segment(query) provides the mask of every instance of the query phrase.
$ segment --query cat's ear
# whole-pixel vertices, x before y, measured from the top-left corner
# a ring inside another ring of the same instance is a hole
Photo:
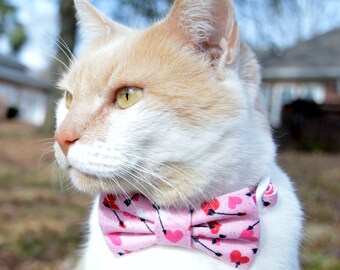
[[[234,62],[238,54],[240,45],[238,28],[234,11],[232,0],[176,0],[170,14],[166,20],[174,31],[179,32],[186,40],[198,49],[210,54],[211,58],[215,59],[223,57],[226,65],[230,64]]]
[[[74,5],[75,5],[78,23],[80,29],[80,33],[83,39],[84,43],[93,43],[101,39],[107,39],[116,36],[120,35],[129,30],[129,28],[117,23],[113,21],[98,10],[91,4],[86,0],[74,0]]]

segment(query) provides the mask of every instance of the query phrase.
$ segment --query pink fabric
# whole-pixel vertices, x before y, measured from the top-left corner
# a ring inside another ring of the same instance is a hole
[[[239,269],[248,269],[252,262],[258,249],[260,234],[260,222],[257,210],[255,194],[256,190],[244,189],[218,197],[208,202],[203,202],[198,209],[163,209],[152,203],[142,195],[136,194],[129,198],[122,196],[117,198],[111,194],[100,196],[99,213],[99,223],[108,246],[114,254],[122,255],[158,244],[176,246],[187,248],[196,248]],[[263,207],[275,206],[277,198],[277,190],[271,182],[262,198]]]

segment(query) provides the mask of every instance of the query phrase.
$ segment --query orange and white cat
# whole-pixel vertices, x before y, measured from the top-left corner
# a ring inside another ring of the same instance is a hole
[[[299,270],[299,248],[302,226],[302,212],[291,182],[276,164],[275,149],[266,115],[259,98],[260,71],[252,51],[240,40],[238,28],[231,0],[176,0],[171,12],[165,19],[146,29],[134,30],[111,21],[85,0],[75,0],[81,33],[86,44],[83,52],[64,75],[58,86],[66,93],[58,104],[55,152],[58,163],[68,174],[73,184],[79,190],[96,196],[102,193],[123,194],[140,193],[161,207],[174,206],[180,208],[189,205],[195,206],[206,200],[256,184],[263,177],[269,176],[280,192],[277,205],[265,213],[260,213],[261,225],[261,239],[258,253],[250,270]],[[87,270],[108,269],[189,270],[234,269],[200,251],[164,246],[156,246],[119,258],[112,254],[105,242],[98,223],[98,197],[96,197],[89,222],[89,233],[78,268]]]

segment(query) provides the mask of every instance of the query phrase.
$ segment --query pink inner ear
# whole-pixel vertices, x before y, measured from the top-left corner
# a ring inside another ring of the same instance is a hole
[[[91,4],[87,1],[83,0],[76,0],[74,1],[77,13],[77,17],[80,28],[80,30],[84,42],[90,45],[95,42],[104,41],[116,36],[125,34],[132,30],[125,26],[115,22],[98,10]]]
[[[239,39],[239,32],[237,23],[235,22],[233,30],[228,40],[229,40],[228,47],[228,52],[226,60],[226,64],[228,64],[232,63],[237,56],[237,54],[240,48]]]
[[[236,58],[239,47],[239,37],[237,24],[232,0],[222,0],[216,1],[210,0],[204,1],[190,0],[188,1],[176,0],[170,15],[166,20],[166,22],[171,24],[171,29],[178,35],[183,36],[187,43],[191,43],[194,47],[204,51],[213,59],[220,59],[223,54],[226,54],[226,64],[230,64]],[[221,40],[225,40],[226,46],[221,46]]]

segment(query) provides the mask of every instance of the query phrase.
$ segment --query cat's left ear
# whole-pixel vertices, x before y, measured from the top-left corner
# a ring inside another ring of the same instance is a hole
[[[98,10],[91,4],[86,0],[74,0],[74,5],[75,5],[78,23],[83,40],[86,44],[98,42],[101,40],[105,40],[122,34],[127,31],[129,31],[129,28],[113,21]]]
[[[232,0],[176,0],[170,14],[165,22],[171,28],[173,32],[181,35],[186,41],[190,43],[196,48],[209,54],[212,59],[221,59],[223,56],[224,64],[227,65],[232,64],[236,59],[239,52],[240,43],[239,38],[239,33],[233,6]]]

